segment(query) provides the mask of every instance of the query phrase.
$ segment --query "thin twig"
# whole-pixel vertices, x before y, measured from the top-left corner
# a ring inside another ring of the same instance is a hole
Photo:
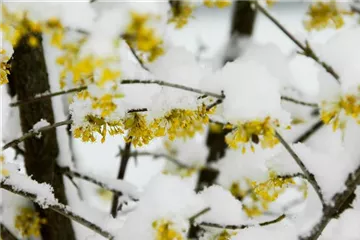
[[[198,225],[209,227],[234,230],[243,229],[251,227],[261,226],[265,226],[277,223],[284,219],[285,218],[285,214],[282,214],[282,215],[273,220],[264,222],[258,224],[250,225],[223,225],[215,223],[205,222],[199,223]]]
[[[323,209],[323,215],[319,223],[314,227],[313,228],[310,235],[305,237],[300,238],[300,240],[314,240],[318,239],[323,231],[327,225],[334,217],[341,208],[342,206],[355,190],[356,188],[360,183],[360,165],[355,172],[349,175],[345,183],[346,189],[346,190],[341,193],[336,194],[333,198],[332,201],[333,205],[326,205]]]
[[[123,80],[122,79],[121,84],[125,85],[126,84],[153,84],[163,86],[180,89],[191,92],[197,93],[199,94],[211,96],[219,99],[223,99],[224,97],[223,95],[209,92],[182,85],[173,83],[171,83],[159,80],[138,80],[134,79],[136,80]]]
[[[118,174],[117,179],[124,179],[125,174],[128,162],[130,157],[131,145],[131,141],[127,142],[126,142],[124,150],[121,155],[121,159],[120,166]],[[111,215],[115,218],[116,218],[118,209],[118,201],[120,196],[122,196],[122,194],[114,193],[113,196],[111,208]]]
[[[302,142],[302,143],[309,139],[311,136],[324,126],[324,125],[323,121],[319,120],[306,131],[302,134],[296,139],[295,139],[294,143]]]
[[[137,54],[135,50],[131,45],[131,43],[127,40],[125,40],[130,49],[130,51],[131,51],[133,55],[141,66],[142,68],[148,71],[150,70],[146,67],[141,59]]]
[[[195,214],[189,218],[189,222],[192,223],[197,219],[195,218],[201,217],[199,216],[203,215],[211,210],[211,209],[212,208],[208,207],[206,208],[205,208],[199,212]]]
[[[30,99],[25,100],[12,103],[10,103],[10,107],[15,107],[21,105],[25,105],[31,103],[40,101],[46,99],[61,95],[69,94],[70,93],[79,92],[87,89],[87,86],[81,86],[83,87],[74,88],[62,91],[55,92],[41,95]]]
[[[317,108],[318,106],[318,104],[314,103],[310,103],[302,101],[289,97],[285,96],[281,96],[281,100],[282,100],[290,102],[297,104],[306,106],[313,107]]]
[[[31,137],[38,135],[39,133],[47,131],[54,128],[67,125],[72,124],[72,120],[67,120],[59,122],[50,125],[40,128],[36,131],[32,130],[20,137],[4,145],[2,148],[3,151],[10,147],[16,146],[18,144]]]
[[[135,158],[139,156],[150,156],[154,158],[164,158],[169,161],[173,163],[181,168],[191,169],[192,167],[187,165],[183,163],[177,159],[169,155],[161,153],[154,153],[146,151],[135,151],[137,150],[130,152],[130,157],[135,157]],[[116,156],[120,156],[123,154],[124,150],[120,148],[120,151],[118,155]]]
[[[58,167],[59,172],[69,177],[70,178],[76,177],[92,183],[101,187],[102,188],[112,192],[120,195],[124,195],[122,192],[116,189],[110,187],[105,183],[91,176],[87,175],[83,173],[77,172],[79,171],[72,170],[68,167]],[[130,199],[134,201],[138,201],[137,197],[129,196]]]
[[[299,156],[295,153],[291,147],[278,132],[275,132],[275,136],[278,138],[281,143],[292,157],[298,165],[302,171],[304,175],[309,182],[313,187],[320,199],[323,204],[324,204],[323,196],[322,195],[321,190],[316,180],[313,175],[306,167],[301,160]]]
[[[223,94],[219,95],[221,94],[212,93],[189,87],[178,84],[169,83],[164,81],[156,80],[138,80],[134,79],[136,80],[123,80],[119,83],[124,85],[133,84],[154,84],[162,86],[170,87],[192,92],[204,95],[204,94],[210,96],[220,99],[224,99],[225,97]],[[83,86],[81,87],[73,88],[68,90],[55,92],[31,98],[26,100],[10,103],[10,107],[15,107],[20,105],[27,104],[39,101],[53,97],[71,93],[78,92],[82,91],[87,89],[87,86]],[[215,102],[214,106],[221,103],[221,101],[219,102]],[[211,104],[208,108],[212,108]]]
[[[339,76],[333,69],[333,68],[323,61],[318,57],[310,46],[308,42],[305,43],[305,45],[298,40],[275,18],[264,8],[257,2],[259,1],[254,1],[255,7],[261,12],[270,20],[284,33],[304,52],[300,53],[302,54],[313,59],[314,60],[319,64],[330,74],[339,82]]]
[[[54,211],[68,218],[77,222],[90,229],[104,237],[111,240],[115,237],[110,233],[108,231],[104,230],[99,226],[91,222],[71,211],[68,206],[58,203],[50,202],[46,202],[47,206]],[[0,187],[15,194],[22,196],[36,202],[37,197],[35,194],[28,192],[24,190],[21,190],[1,181],[0,183]]]

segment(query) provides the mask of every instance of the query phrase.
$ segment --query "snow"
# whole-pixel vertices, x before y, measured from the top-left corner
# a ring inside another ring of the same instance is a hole
[[[214,83],[212,89],[223,89],[226,97],[223,102],[223,114],[226,120],[231,123],[236,124],[241,121],[246,121],[258,119],[263,119],[269,116],[283,120],[285,123],[289,121],[289,115],[281,108],[280,99],[280,84],[279,79],[273,76],[264,65],[256,61],[243,59],[241,58],[233,62],[228,63],[220,70],[215,73],[209,81],[210,82]]]
[[[242,205],[240,201],[236,200],[229,191],[220,186],[215,185],[205,189],[199,193],[199,195],[210,209],[208,212],[196,219],[196,222],[200,223],[203,222],[208,222],[215,223],[223,225],[240,225],[244,224],[248,221],[246,216],[242,209]]]
[[[44,119],[40,119],[38,122],[33,125],[33,129],[36,133],[37,132],[42,128],[50,125],[50,123],[46,120]]]
[[[117,234],[116,239],[132,239],[136,240],[153,239],[155,235],[155,231],[152,226],[152,223],[157,220],[163,219],[171,221],[175,224],[177,231],[181,232],[181,229],[189,225],[188,218],[197,213],[206,207],[203,201],[196,195],[189,182],[178,177],[165,175],[159,175],[151,180],[139,202],[136,209],[129,214],[123,226]]]

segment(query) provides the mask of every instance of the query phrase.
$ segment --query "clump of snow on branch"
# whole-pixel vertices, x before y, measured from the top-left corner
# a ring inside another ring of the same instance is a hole
[[[190,183],[189,182],[178,177],[165,175],[158,175],[152,180],[150,182],[140,200],[136,209],[129,214],[125,222],[116,239],[132,239],[136,240],[149,239],[153,239],[156,234],[156,230],[153,226],[153,223],[162,219],[171,222],[172,227],[185,238],[187,229],[189,225],[188,218],[197,213],[206,207],[204,203],[194,192]]]
[[[247,224],[248,220],[247,216],[243,213],[241,202],[235,199],[233,195],[227,190],[220,186],[215,185],[205,189],[198,194],[211,209],[211,210],[206,213],[198,218],[196,222],[200,223],[203,222],[207,222],[216,223],[222,225],[236,225]]]

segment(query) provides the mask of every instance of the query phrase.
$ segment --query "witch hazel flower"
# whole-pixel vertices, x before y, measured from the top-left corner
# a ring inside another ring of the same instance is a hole
[[[224,127],[230,130],[226,137],[227,144],[232,148],[237,148],[241,147],[244,154],[249,147],[253,152],[255,149],[254,145],[260,144],[264,148],[272,148],[279,142],[275,135],[275,129],[282,126],[284,127],[289,126],[290,120],[290,115],[282,109],[280,103],[281,99],[280,90],[280,83],[264,66],[252,60],[246,61],[239,59],[234,62],[226,64],[223,69],[215,73],[213,77],[220,83],[224,92],[225,98],[223,102],[223,116],[229,124]]]

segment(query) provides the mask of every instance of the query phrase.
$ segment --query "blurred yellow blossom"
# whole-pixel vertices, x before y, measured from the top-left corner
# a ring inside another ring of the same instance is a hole
[[[152,224],[152,226],[155,231],[155,240],[184,240],[183,233],[182,233],[173,227],[173,223],[170,221],[163,219],[155,221]]]
[[[40,217],[38,212],[31,208],[24,207],[20,209],[20,213],[15,217],[15,228],[19,231],[22,236],[27,238],[32,236],[35,237],[39,237],[40,235],[40,231],[41,225],[46,224],[47,220],[44,218]]]
[[[305,28],[309,31],[314,30],[312,29],[319,30],[323,29],[327,27],[337,28],[335,29],[341,28],[344,24],[344,15],[352,15],[353,13],[352,11],[341,9],[339,5],[335,0],[330,1],[326,2],[321,1],[311,4],[307,12],[309,19],[304,21]]]

